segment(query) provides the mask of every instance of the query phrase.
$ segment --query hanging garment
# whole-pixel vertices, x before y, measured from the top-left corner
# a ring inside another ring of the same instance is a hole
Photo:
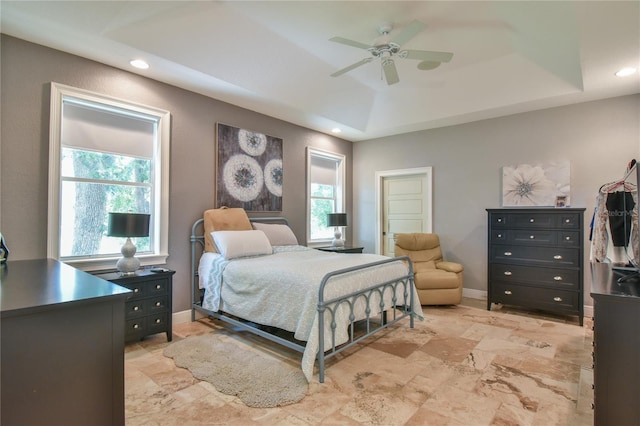
[[[593,220],[591,250],[591,260],[601,262],[620,261],[614,258],[614,247],[622,248],[626,253],[627,258],[640,259],[640,253],[637,252],[639,235],[636,227],[638,211],[637,189],[631,190],[607,192],[600,191],[596,199],[596,206]],[[629,246],[633,246],[633,251]]]

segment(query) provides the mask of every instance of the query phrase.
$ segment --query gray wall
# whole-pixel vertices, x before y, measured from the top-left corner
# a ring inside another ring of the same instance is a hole
[[[584,228],[588,231],[597,192],[602,184],[622,178],[629,160],[640,157],[640,95],[627,96],[543,110],[437,129],[383,138],[354,144],[353,156],[354,196],[354,239],[368,251],[375,252],[375,171],[433,166],[434,232],[439,233],[446,259],[461,262],[465,267],[464,288],[486,291],[487,286],[487,217],[485,209],[501,207],[501,188],[502,166],[569,159],[571,167],[571,207],[586,207]],[[591,286],[587,273],[586,293]],[[587,241],[584,247],[588,258],[589,246]]]
[[[351,214],[351,176],[352,143],[304,128],[105,65],[8,36],[2,35],[1,48],[0,195],[0,229],[9,244],[12,260],[46,258],[47,233],[49,82],[56,82],[171,111],[171,157],[169,247],[168,267],[177,271],[174,277],[174,312],[189,309],[190,298],[189,287],[190,256],[189,235],[193,221],[202,216],[203,210],[214,207],[215,151],[215,123],[220,122],[283,138],[284,161],[283,216],[287,217],[300,243],[305,243],[306,179],[306,146],[344,154],[347,160],[347,212]]]

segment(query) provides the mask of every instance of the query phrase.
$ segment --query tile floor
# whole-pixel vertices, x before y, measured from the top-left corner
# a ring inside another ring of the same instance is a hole
[[[194,379],[188,371],[175,367],[172,360],[162,355],[167,343],[163,333],[126,346],[125,364],[126,421],[127,425],[411,425],[592,425],[593,377],[591,354],[592,331],[590,318],[585,318],[585,327],[580,327],[576,318],[552,316],[511,308],[495,308],[489,313],[484,302],[466,298],[461,306],[449,307],[424,307],[425,321],[417,321],[414,330],[404,321],[379,335],[365,340],[361,346],[347,356],[334,358],[328,364],[325,383],[311,382],[307,396],[299,403],[282,407],[263,409],[247,407],[236,398],[219,393],[210,384]],[[229,331],[212,320],[203,320],[174,326],[174,340],[195,334]],[[300,355],[250,334],[241,338],[253,345],[269,345],[271,351],[277,351],[285,362],[297,363]]]

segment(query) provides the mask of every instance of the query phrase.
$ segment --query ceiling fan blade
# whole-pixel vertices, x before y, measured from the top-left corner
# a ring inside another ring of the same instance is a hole
[[[368,49],[372,46],[366,44],[355,41],[340,37],[333,37],[328,40],[338,43],[362,49]]]
[[[414,59],[423,61],[442,62],[448,62],[453,58],[453,53],[447,52],[426,51],[418,50],[405,50],[406,54],[400,53],[400,57],[401,56],[407,59]]]
[[[399,78],[397,69],[393,60],[391,59],[387,59],[382,63],[385,76],[388,86],[399,82]]]
[[[397,35],[391,42],[398,44],[397,45],[401,46],[417,35],[417,34],[425,29],[428,26],[420,21],[414,20]]]
[[[371,57],[367,58],[366,58],[347,67],[337,71],[335,73],[331,74],[332,77],[336,77],[348,72],[360,66],[372,61],[374,59]]]

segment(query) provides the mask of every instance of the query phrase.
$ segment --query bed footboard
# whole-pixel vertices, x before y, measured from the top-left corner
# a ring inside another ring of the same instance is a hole
[[[407,317],[410,319],[410,327],[414,329],[414,315],[413,266],[411,260],[406,255],[350,268],[335,271],[326,275],[321,282],[318,298],[319,348],[317,358],[319,370],[319,382],[324,383],[325,361],[366,338],[386,328]],[[374,284],[370,287],[334,298],[327,299],[326,290],[332,279],[342,275],[395,262],[404,261],[408,266],[409,270],[406,275],[387,281]],[[345,305],[349,313],[348,342],[336,346],[336,312]],[[325,328],[321,325],[329,321],[331,333],[331,347],[325,349]],[[357,303],[363,303],[365,315],[364,319],[358,319],[356,315],[356,307]],[[391,305],[385,305],[385,294],[391,294]],[[364,330],[356,330],[356,322],[363,324]],[[378,306],[371,306],[377,302]]]

